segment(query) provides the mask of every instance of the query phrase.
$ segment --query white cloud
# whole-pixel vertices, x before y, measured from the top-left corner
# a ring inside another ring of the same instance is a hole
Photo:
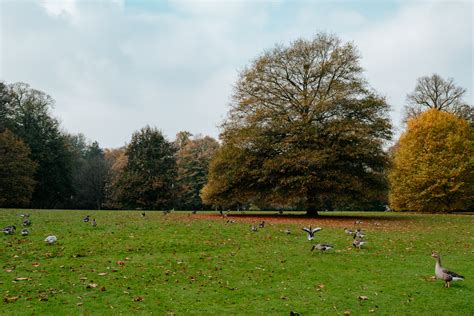
[[[459,84],[467,88],[472,103],[472,8],[469,3],[415,3],[401,2],[397,11],[386,13],[384,19],[375,19],[365,9],[373,11],[376,4],[371,2],[370,8],[344,7],[345,2],[293,2],[289,3],[262,1],[178,1],[164,2],[165,8],[147,8],[155,2],[133,2],[136,6],[131,10],[125,1],[51,1],[43,0],[36,5],[26,2],[2,2],[0,79],[10,82],[23,81],[52,95],[57,101],[55,112],[61,119],[64,127],[71,132],[81,132],[106,147],[120,146],[129,140],[133,132],[147,124],[160,128],[171,139],[177,131],[184,130],[217,136],[218,128],[228,109],[228,103],[237,72],[262,52],[277,43],[288,43],[298,37],[310,37],[320,30],[334,32],[346,40],[353,40],[359,47],[363,57],[362,62],[371,85],[386,96],[397,109],[393,117],[397,120],[406,94],[413,89],[417,77],[437,72],[444,76],[454,77]]]
[[[53,16],[57,16],[66,15],[75,16],[77,13],[76,0],[40,0],[40,4],[43,6],[47,13]]]
[[[414,89],[417,78],[434,73],[438,73],[445,77],[455,77],[457,82],[469,90],[467,97],[472,105],[472,84],[473,66],[471,57],[473,40],[472,25],[472,4],[466,2],[453,5],[449,2],[435,2],[429,3],[423,2],[406,6],[388,20],[374,24],[370,24],[363,30],[352,34],[362,53],[363,58],[362,63],[367,72],[368,79],[375,88],[387,96],[389,101],[394,107],[394,123],[400,126],[406,94]]]

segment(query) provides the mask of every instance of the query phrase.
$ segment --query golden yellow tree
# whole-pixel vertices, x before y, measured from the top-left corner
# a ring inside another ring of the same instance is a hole
[[[400,139],[394,153],[393,166],[389,174],[390,190],[389,198],[391,207],[395,210],[409,210],[427,212],[444,212],[472,208],[474,185],[473,135],[466,121],[452,114],[434,109],[430,109],[419,116],[408,121],[407,129]]]

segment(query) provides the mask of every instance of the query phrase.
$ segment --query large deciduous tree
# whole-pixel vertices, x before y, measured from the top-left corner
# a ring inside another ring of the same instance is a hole
[[[181,138],[177,136],[176,140],[181,145],[177,153],[177,197],[176,206],[181,209],[186,209],[199,210],[204,208],[200,195],[201,190],[207,182],[209,163],[219,147],[219,143],[212,137],[207,136],[205,137],[196,137],[185,141]],[[176,136],[185,135],[183,131]],[[188,134],[188,137],[192,135]]]
[[[414,118],[409,120],[407,129],[400,139],[395,149],[393,165],[389,175],[391,191],[389,196],[391,208],[398,210],[405,210],[433,212],[443,212],[455,210],[463,210],[473,207],[474,195],[474,141],[472,131],[466,121],[450,113],[440,111],[436,109],[431,109]]]
[[[166,140],[159,130],[147,126],[139,131],[134,133],[126,151],[128,159],[118,182],[119,190],[120,194],[119,199],[123,206],[132,208],[155,209],[163,209],[172,205],[174,183],[176,176],[176,170],[175,149],[172,143]]]
[[[331,205],[371,199],[387,186],[383,173],[387,163],[387,156],[382,149],[384,141],[391,138],[391,126],[388,116],[389,107],[384,99],[370,89],[364,79],[357,50],[352,43],[344,43],[335,36],[321,33],[311,40],[297,40],[288,47],[278,46],[260,56],[246,69],[242,71],[236,84],[228,116],[222,127],[221,137],[223,145],[211,163],[208,183],[202,192],[203,202],[223,205],[239,203],[260,203],[285,206],[293,205],[307,210],[309,215],[316,215],[318,209]]]
[[[416,86],[413,92],[407,95],[407,104],[405,108],[407,118],[411,118],[417,116],[424,110],[431,109],[435,109],[452,113],[464,119],[473,124],[474,120],[474,109],[472,105],[468,105],[463,99],[466,92],[466,89],[455,85],[453,77],[446,80],[437,74],[433,74],[432,76],[426,76],[418,78]]]
[[[23,141],[18,139],[10,130],[6,129],[0,133],[0,207],[25,207],[29,205],[34,188],[35,183],[33,176],[37,166],[29,157],[30,151],[27,145]]]

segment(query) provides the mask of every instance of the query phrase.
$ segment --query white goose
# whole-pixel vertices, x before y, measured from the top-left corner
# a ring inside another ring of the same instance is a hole
[[[53,244],[57,241],[57,237],[55,235],[51,235],[45,238],[47,239],[43,240],[49,244]]]

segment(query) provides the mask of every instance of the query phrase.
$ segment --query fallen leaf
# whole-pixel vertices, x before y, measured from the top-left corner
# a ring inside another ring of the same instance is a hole
[[[87,280],[87,277],[81,277],[80,280]]]
[[[104,272],[102,273],[97,274],[100,276],[104,276],[108,274],[109,273]]]
[[[133,301],[139,302],[144,301],[144,297],[142,296],[138,296],[134,298]]]
[[[4,296],[4,302],[7,303],[11,303],[15,302],[20,298],[15,296],[14,298],[13,296],[11,297],[6,296],[5,298]]]
[[[34,267],[37,267],[41,265],[37,262],[36,262],[32,264]]]
[[[79,306],[84,305],[82,304],[84,303],[80,302],[75,305]]]
[[[105,285],[104,287],[103,285],[100,289],[101,293],[102,292],[106,291]]]
[[[167,316],[174,316],[174,313],[173,312],[169,312],[168,311]]]
[[[38,294],[39,301],[48,301],[48,294],[44,292],[42,292]]]
[[[29,280],[33,280],[31,278],[25,277],[19,277],[15,278],[15,281],[20,281]]]
[[[121,266],[122,266],[126,263],[123,261],[117,261],[117,264]]]
[[[92,283],[88,284],[86,288],[96,288],[98,285],[95,283]]]
[[[359,296],[358,299],[361,300],[368,300],[368,297],[366,296]]]
[[[10,273],[14,270],[11,269],[6,269],[5,272]]]
[[[369,313],[374,313],[375,311],[375,309],[371,309],[370,308]]]
[[[345,310],[343,314],[346,315],[350,315],[351,312],[348,310],[346,310],[346,312]]]

